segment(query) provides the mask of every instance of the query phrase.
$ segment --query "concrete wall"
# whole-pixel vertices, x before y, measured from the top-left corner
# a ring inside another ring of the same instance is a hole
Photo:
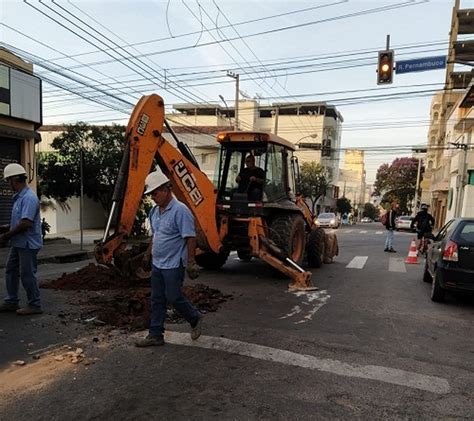
[[[49,207],[41,209],[41,216],[44,217],[51,227],[50,234],[57,234],[63,232],[74,231],[80,229],[80,202],[79,197],[74,197],[67,201],[71,211],[64,211],[53,201],[52,201],[56,208]],[[100,205],[89,198],[85,197],[84,200],[84,212],[83,219],[84,229],[97,229],[104,228],[106,221],[106,217],[104,211]]]

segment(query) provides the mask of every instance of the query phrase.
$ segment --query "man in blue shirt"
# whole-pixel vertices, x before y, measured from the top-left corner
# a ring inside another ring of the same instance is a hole
[[[151,317],[148,337],[136,342],[136,346],[140,347],[164,345],[164,326],[167,302],[171,304],[191,325],[191,337],[194,341],[201,335],[202,316],[183,295],[181,289],[184,279],[185,266],[189,277],[194,280],[199,274],[199,269],[195,262],[196,236],[193,215],[187,206],[173,197],[169,179],[159,170],[148,174],[145,183],[145,194],[150,194],[152,199],[157,204],[151,210],[149,216],[151,228],[153,236],[147,254],[152,263],[151,284]]]
[[[37,270],[37,254],[43,245],[41,232],[40,203],[36,194],[28,187],[25,169],[20,164],[12,163],[6,166],[4,170],[4,178],[9,182],[10,186],[15,193],[10,225],[8,231],[0,236],[0,244],[5,244],[10,240],[11,247],[6,266],[5,276],[7,293],[4,304],[0,306],[0,312],[15,312],[19,315],[29,315],[42,313],[39,288],[36,274]],[[27,307],[19,308],[19,299],[18,295],[20,278],[27,295],[28,303]]]

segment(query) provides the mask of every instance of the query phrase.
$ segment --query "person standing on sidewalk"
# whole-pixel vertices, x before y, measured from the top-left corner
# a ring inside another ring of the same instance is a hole
[[[391,208],[387,213],[386,221],[385,226],[387,230],[387,235],[385,243],[385,247],[384,252],[389,252],[393,253],[397,252],[393,248],[394,231],[396,227],[396,223],[395,221],[398,215],[398,210],[399,204],[395,201],[391,204]]]
[[[164,325],[166,314],[167,303],[171,304],[191,325],[191,337],[194,341],[199,338],[201,331],[202,316],[183,295],[181,290],[184,280],[184,273],[186,269],[189,278],[194,279],[199,276],[199,268],[195,262],[196,237],[194,219],[192,214],[188,207],[173,196],[170,180],[159,169],[148,175],[145,182],[145,194],[149,194],[156,205],[150,211],[149,218],[153,236],[147,253],[148,263],[151,257],[152,270],[151,275],[151,317],[148,335],[134,344],[141,347],[164,345]]]
[[[0,236],[0,245],[6,244],[9,240],[11,246],[5,269],[5,277],[7,294],[4,303],[0,307],[0,312],[15,312],[19,315],[42,314],[40,294],[37,277],[37,255],[43,244],[41,232],[40,205],[38,197],[27,185],[27,178],[25,169],[19,164],[11,163],[4,168],[4,179],[8,181],[11,188],[15,193],[13,197],[13,205],[9,230]],[[19,309],[19,284],[20,278],[27,295],[28,305]]]

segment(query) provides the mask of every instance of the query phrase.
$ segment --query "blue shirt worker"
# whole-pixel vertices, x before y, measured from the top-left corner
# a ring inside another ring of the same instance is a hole
[[[42,312],[37,276],[37,255],[43,244],[41,232],[40,205],[38,197],[27,185],[27,178],[25,169],[19,164],[11,163],[4,168],[4,179],[8,181],[11,188],[15,193],[13,197],[13,205],[9,230],[0,236],[0,244],[4,246],[9,240],[11,246],[6,265],[5,276],[7,294],[4,303],[0,307],[0,312],[15,312],[19,315],[41,314]],[[19,284],[20,278],[27,295],[28,305],[19,309]]]
[[[151,280],[151,317],[148,335],[134,344],[139,347],[164,345],[164,325],[166,314],[167,303],[171,304],[191,326],[191,338],[194,340],[198,339],[201,333],[202,316],[184,296],[181,289],[184,281],[185,269],[190,278],[195,280],[199,275],[199,268],[195,262],[196,238],[194,219],[192,214],[188,207],[173,196],[171,184],[167,176],[158,170],[148,175],[145,182],[145,194],[149,194],[156,205],[150,211],[149,218],[153,236],[147,254],[152,263]]]

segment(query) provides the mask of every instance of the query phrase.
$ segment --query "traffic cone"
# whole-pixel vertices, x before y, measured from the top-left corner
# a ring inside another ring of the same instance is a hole
[[[418,261],[417,251],[416,242],[415,240],[412,240],[409,250],[407,258],[405,261],[405,263],[412,264],[416,264],[420,263]]]

